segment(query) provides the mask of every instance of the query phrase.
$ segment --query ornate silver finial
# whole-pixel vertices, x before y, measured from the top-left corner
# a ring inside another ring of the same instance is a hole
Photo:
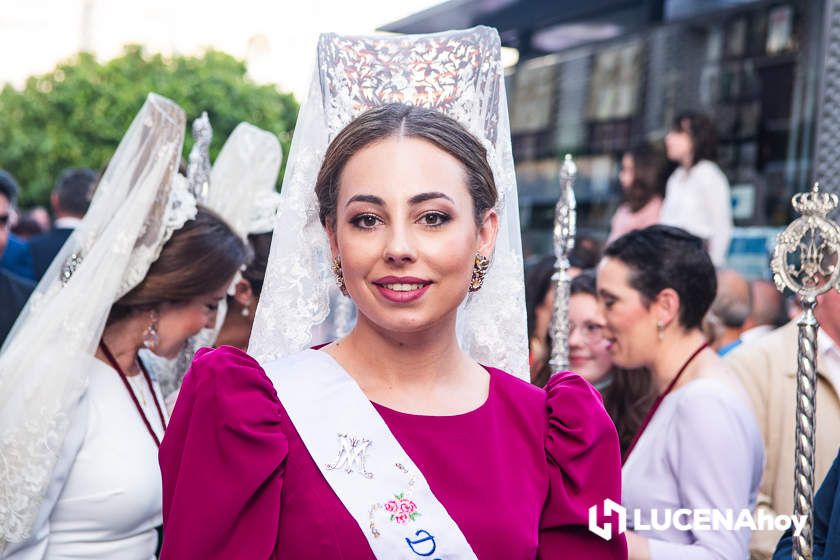
[[[190,152],[187,171],[187,176],[189,184],[189,189],[198,202],[205,201],[209,193],[209,185],[211,169],[209,150],[213,133],[209,118],[205,110],[201,116],[193,121],[193,132],[194,144]]]
[[[793,557],[797,560],[809,560],[812,556],[813,537],[814,451],[816,404],[816,367],[818,322],[814,313],[817,296],[837,287],[840,274],[840,227],[826,215],[838,206],[838,195],[821,192],[816,182],[809,193],[797,193],[792,199],[793,206],[801,215],[779,234],[771,263],[775,283],[781,292],[787,287],[800,297],[804,311],[798,322],[798,345],[796,401],[794,514],[805,518],[805,525],[802,531],[793,537]]]
[[[798,193],[792,197],[792,205],[802,216],[793,221],[778,237],[771,264],[775,282],[779,290],[790,289],[806,301],[837,286],[840,274],[840,227],[826,215],[838,206],[838,198],[837,194],[820,192],[817,182],[809,193]]]
[[[564,370],[569,367],[569,321],[570,277],[567,271],[570,267],[569,256],[574,246],[576,231],[576,201],[574,193],[574,185],[577,175],[577,167],[570,154],[566,154],[560,173],[561,191],[556,207],[553,234],[555,257],[555,272],[552,278],[555,287],[554,306],[551,329],[552,341],[552,351],[549,363],[553,372]]]

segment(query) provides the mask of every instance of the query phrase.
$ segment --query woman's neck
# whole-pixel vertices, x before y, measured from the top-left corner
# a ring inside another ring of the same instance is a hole
[[[139,374],[140,370],[137,357],[139,350],[142,346],[142,335],[144,327],[141,318],[127,318],[106,327],[101,339],[105,344],[126,376],[130,377]],[[96,352],[96,357],[108,365],[112,365],[99,347]]]
[[[680,330],[667,335],[667,339],[660,344],[653,362],[647,366],[651,372],[655,384],[659,393],[664,392],[680,370],[694,353],[707,341],[703,333],[698,330],[694,329],[689,331]],[[702,356],[697,356],[688,366],[674,387],[675,390],[697,377],[702,368]]]
[[[686,157],[679,161],[679,165],[683,168],[685,172],[689,172],[693,168],[696,163],[694,160],[694,156],[692,155]]]
[[[385,332],[360,315],[356,325],[351,333],[325,350],[341,362],[347,362],[348,370],[364,379],[356,379],[362,384],[373,384],[398,390],[405,389],[426,388],[448,381],[472,362],[459,347],[456,336],[454,319],[421,332],[403,333]]]

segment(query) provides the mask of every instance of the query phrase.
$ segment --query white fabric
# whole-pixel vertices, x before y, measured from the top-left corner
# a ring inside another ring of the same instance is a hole
[[[4,558],[19,560],[84,558],[94,560],[122,559],[129,560],[147,560],[154,558],[157,542],[156,527],[161,524],[162,483],[157,458],[157,449],[117,372],[107,364],[85,355],[80,359],[90,373],[90,384],[74,414],[33,532],[35,537],[23,543],[12,545],[6,550]],[[144,392],[136,394],[139,402],[145,401],[144,412],[157,436],[162,439],[164,430],[151,394],[143,376],[135,376],[143,383],[136,386]]]
[[[53,227],[57,229],[74,229],[80,225],[82,221],[81,219],[74,217],[64,217],[55,219]]]
[[[708,244],[708,251],[715,266],[721,266],[725,263],[733,228],[730,188],[727,178],[716,164],[710,161],[704,160],[699,162],[688,171],[679,166],[668,179],[665,198],[663,202],[659,219],[662,224],[679,227],[705,240]]]
[[[276,135],[243,121],[233,131],[214,162],[211,174],[209,195],[203,203],[220,214],[243,238],[252,233],[262,233],[272,230],[279,194],[274,190],[282,161],[282,149]]]
[[[333,490],[359,525],[377,558],[399,559],[420,557],[409,546],[408,541],[426,539],[419,551],[424,553],[434,549],[434,558],[449,559],[476,559],[475,554],[463,534],[433,493],[423,475],[401,446],[353,378],[327,353],[315,350],[305,350],[300,353],[261,365],[276,388],[277,394],[311,456]],[[403,523],[394,521],[384,505],[391,501],[410,503],[419,515]],[[348,438],[370,442],[354,448],[345,447]]]
[[[186,121],[182,110],[169,100],[151,93],[121,142],[99,184],[86,217],[70,237],[38,285],[6,341],[0,359],[0,542],[18,542],[28,538],[53,476],[54,469],[77,406],[88,385],[90,370],[78,356],[93,356],[112,304],[142,280],[171,233],[195,215],[195,202],[176,177]],[[69,279],[62,275],[66,262],[68,270],[75,269]]]
[[[500,197],[496,208],[500,219],[500,229],[492,263],[481,291],[467,297],[459,312],[458,327],[460,346],[476,360],[528,379],[528,351],[525,312],[523,267],[516,184],[510,142],[510,132],[498,34],[491,28],[479,27],[468,30],[427,35],[350,37],[327,34],[321,36],[318,47],[318,66],[298,118],[281,193],[281,201],[264,285],[249,346],[249,353],[266,362],[298,351],[346,332],[353,314],[349,299],[337,295],[326,234],[319,220],[314,186],[328,143],[351,120],[368,109],[394,100],[433,108],[459,121],[485,145]]]

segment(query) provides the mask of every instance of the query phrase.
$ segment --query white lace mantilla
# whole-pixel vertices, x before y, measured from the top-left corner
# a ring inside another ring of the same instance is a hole
[[[182,147],[185,123],[183,111],[171,101],[151,93],[123,138],[97,188],[88,213],[60,251],[17,320],[0,353],[0,551],[4,542],[18,542],[28,538],[47,488],[72,417],[88,383],[90,365],[113,302],[139,283],[173,231],[195,214],[195,206],[173,186]]]
[[[265,362],[290,354],[346,331],[345,321],[352,316],[349,300],[331,305],[336,299],[328,240],[319,220],[314,185],[328,142],[346,125],[365,110],[387,103],[400,102],[436,109],[460,122],[485,145],[499,192],[500,229],[495,253],[483,289],[467,297],[459,314],[459,339],[465,351],[481,362],[527,378],[527,338],[522,257],[517,195],[498,33],[494,29],[479,27],[467,30],[416,36],[357,36],[321,35],[318,46],[318,67],[298,119],[284,181],[266,278],[248,351]]]

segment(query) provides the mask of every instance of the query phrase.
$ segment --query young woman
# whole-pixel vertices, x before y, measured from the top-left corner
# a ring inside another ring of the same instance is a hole
[[[324,346],[263,363],[229,347],[199,354],[185,380],[161,454],[164,484],[165,538],[162,558],[372,558],[423,557],[478,558],[625,557],[623,538],[604,541],[587,530],[587,508],[618,495],[618,445],[614,429],[591,385],[573,374],[554,375],[545,392],[496,368],[479,364],[459,347],[456,329],[460,305],[469,292],[481,290],[498,228],[496,183],[484,147],[457,122],[433,110],[390,103],[362,114],[336,136],[327,149],[315,186],[321,224],[326,228],[338,286],[357,305],[357,323],[348,336]]]
[[[137,355],[142,347],[166,359],[176,357],[189,337],[216,323],[216,309],[234,275],[247,258],[247,250],[240,238],[214,213],[198,207],[175,174],[184,130],[183,112],[171,101],[151,95],[117,150],[88,213],[39,286],[36,295],[19,320],[0,360],[0,413],[3,447],[0,525],[5,546],[2,557],[12,559],[73,558],[102,559],[120,558],[153,559],[158,545],[157,527],[161,524],[161,482],[156,455],[168,421],[159,387]]]
[[[622,155],[619,179],[624,197],[622,204],[618,207],[613,217],[607,244],[628,232],[658,223],[664,194],[665,173],[665,163],[664,158],[653,144],[645,143],[636,146]]]
[[[725,263],[733,227],[732,208],[729,182],[717,164],[717,135],[714,122],[706,116],[698,113],[687,112],[675,117],[671,131],[665,137],[667,158],[679,166],[668,179],[665,196],[660,213],[659,223],[681,228],[701,238],[715,266],[721,266]]]
[[[716,273],[700,239],[680,229],[658,225],[629,233],[608,246],[598,272],[597,283],[606,321],[605,335],[615,364],[627,368],[648,368],[659,396],[648,413],[634,441],[624,456],[623,479],[623,505],[630,510],[640,510],[643,521],[650,527],[652,516],[683,508],[741,512],[753,512],[763,465],[763,445],[758,427],[742,387],[710,346],[700,329],[703,318],[716,295]],[[710,558],[748,558],[749,529],[702,531],[670,529],[628,532],[628,546],[631,559]]]

